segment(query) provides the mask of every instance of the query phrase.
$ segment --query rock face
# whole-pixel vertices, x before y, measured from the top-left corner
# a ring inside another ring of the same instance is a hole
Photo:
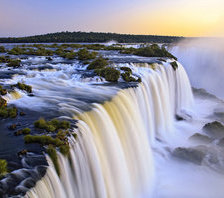
[[[173,153],[174,156],[179,158],[196,164],[201,165],[203,160],[206,155],[207,151],[207,147],[203,146],[199,146],[197,147],[193,147],[187,148],[183,147],[179,147],[174,150]]]
[[[208,123],[204,125],[203,130],[204,131],[210,136],[216,139],[219,139],[224,138],[224,124],[223,126],[220,122],[216,121],[213,121],[215,122]]]
[[[190,137],[189,140],[202,144],[208,144],[212,142],[213,140],[213,139],[205,135],[198,133],[196,133]]]

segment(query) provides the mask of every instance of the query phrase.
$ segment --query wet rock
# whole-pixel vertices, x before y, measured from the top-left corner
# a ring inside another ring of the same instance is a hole
[[[179,147],[174,150],[173,153],[174,156],[179,158],[196,164],[201,165],[203,160],[206,155],[207,151],[207,148],[203,146],[199,146],[197,147],[187,148],[183,147]]]
[[[175,116],[176,120],[181,121],[185,119],[181,116],[177,114]]]
[[[198,143],[204,144],[208,144],[212,142],[213,140],[213,139],[205,135],[203,135],[199,133],[196,133],[190,137],[189,140],[194,141]]]
[[[20,116],[25,116],[27,114],[24,112],[20,112]]]
[[[17,124],[13,124],[8,127],[10,131],[11,130],[15,130],[17,126]]]
[[[19,157],[21,155],[26,155],[28,151],[25,149],[22,150],[17,153]]]
[[[213,121],[215,122],[208,123],[204,125],[203,130],[210,136],[217,139],[224,138],[224,124],[223,126],[220,122],[216,121]]]

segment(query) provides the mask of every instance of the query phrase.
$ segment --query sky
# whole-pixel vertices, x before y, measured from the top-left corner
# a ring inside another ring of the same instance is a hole
[[[25,36],[65,31],[78,31],[109,32],[135,34],[139,34],[185,36],[224,36],[224,0],[0,0],[0,37],[19,36]]]

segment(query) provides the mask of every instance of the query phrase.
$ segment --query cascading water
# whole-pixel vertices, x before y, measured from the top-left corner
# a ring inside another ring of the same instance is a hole
[[[129,65],[133,70],[141,75],[142,81],[138,87],[125,89],[120,91],[109,101],[102,104],[94,104],[93,110],[74,116],[78,121],[77,138],[70,138],[70,155],[69,159],[58,153],[59,162],[61,175],[58,177],[51,161],[47,156],[49,167],[45,176],[38,182],[34,188],[27,192],[26,197],[55,197],[100,198],[109,197],[113,198],[134,197],[149,197],[153,188],[155,175],[152,148],[156,141],[169,141],[168,137],[172,134],[172,130],[175,114],[190,108],[193,102],[193,98],[188,78],[180,63],[175,71],[168,62],[163,65],[155,64],[152,69],[152,65],[146,64],[142,67],[136,64]]]

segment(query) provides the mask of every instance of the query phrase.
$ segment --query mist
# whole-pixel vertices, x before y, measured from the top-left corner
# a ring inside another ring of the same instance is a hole
[[[223,89],[224,87],[223,83],[224,77],[224,38],[206,38],[208,39],[203,38],[204,39],[188,39],[181,42],[171,49],[171,51],[178,59],[182,63],[186,70],[190,79],[192,86],[198,88],[203,88],[210,93],[215,95],[220,98],[224,99],[224,93]]]

